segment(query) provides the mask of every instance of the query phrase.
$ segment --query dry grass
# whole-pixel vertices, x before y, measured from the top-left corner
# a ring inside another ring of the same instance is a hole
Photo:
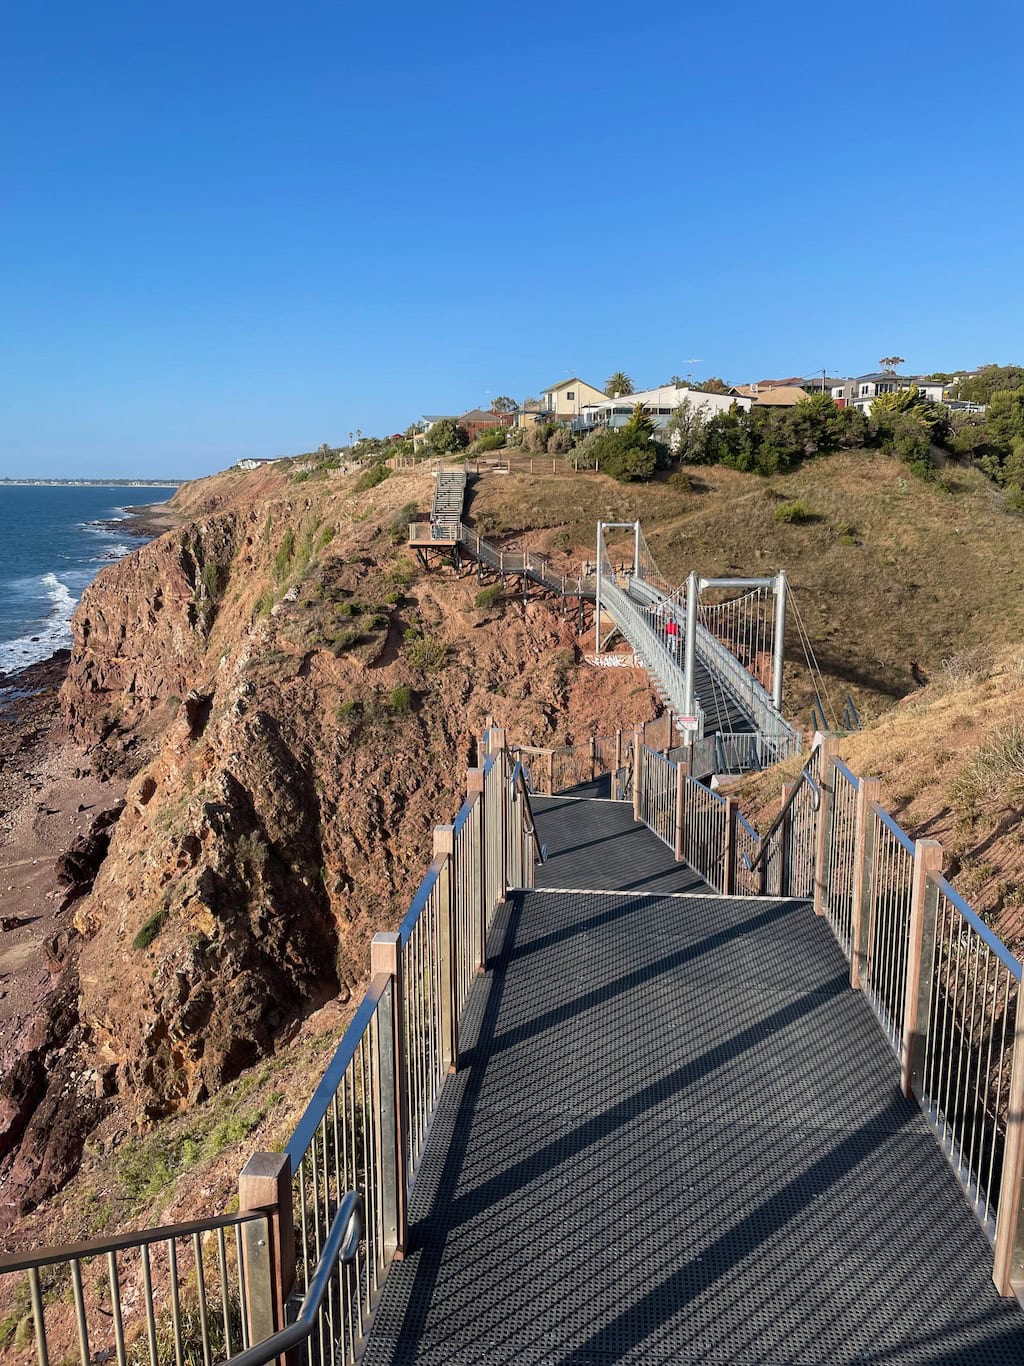
[[[1024,521],[1006,514],[985,477],[970,471],[947,472],[935,486],[909,476],[904,466],[880,454],[857,452],[814,460],[792,473],[767,479],[717,467],[694,469],[692,492],[666,482],[630,487],[592,473],[565,477],[484,476],[470,508],[510,536],[558,530],[577,558],[594,557],[595,521],[642,519],[647,539],[664,572],[678,582],[694,567],[703,573],[767,574],[786,568],[829,692],[839,710],[850,692],[863,716],[872,717],[940,672],[944,661],[982,642],[990,651],[1020,638],[1024,589]],[[787,684],[796,716],[808,720],[812,687],[795,634],[788,642]],[[775,520],[777,506],[801,501],[814,510],[815,521],[789,524]],[[530,537],[531,544],[553,543],[551,534]],[[623,533],[621,552],[627,558],[629,533]]]

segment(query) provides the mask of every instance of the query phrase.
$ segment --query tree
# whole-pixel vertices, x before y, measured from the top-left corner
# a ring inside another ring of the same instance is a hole
[[[626,427],[606,429],[588,436],[581,449],[588,463],[594,463],[602,471],[622,482],[645,482],[652,478],[656,470],[658,458],[658,444],[650,440],[638,445]]]
[[[699,384],[692,386],[697,390],[704,392],[722,394],[727,393],[730,387],[721,377],[712,377]]]
[[[505,414],[516,411],[518,405],[515,399],[506,395],[502,395],[495,398],[491,406],[494,412]]]
[[[965,401],[988,404],[997,392],[1005,390],[1014,390],[1024,386],[1024,368],[1014,365],[1000,366],[993,363],[979,368],[975,374],[965,377],[955,388],[955,397]]]
[[[441,418],[432,425],[427,438],[430,445],[435,452],[442,454],[465,448],[469,440],[466,430],[462,427],[452,418]]]
[[[622,430],[629,434],[631,445],[639,445],[651,440],[655,431],[655,425],[653,420],[646,411],[643,403],[637,402],[634,406],[630,417]]]
[[[623,372],[614,372],[607,380],[604,389],[605,395],[612,398],[622,395],[631,395],[634,391],[634,386],[630,377]]]
[[[905,359],[896,355],[883,358],[878,362],[882,370],[890,373],[895,371],[901,365],[905,363]]]
[[[702,463],[705,455],[705,435],[706,417],[703,411],[686,400],[673,411],[668,423],[669,443],[670,451],[681,463]]]
[[[678,388],[683,387],[687,387],[687,381],[679,375],[673,375],[665,383],[662,387],[674,387]]]

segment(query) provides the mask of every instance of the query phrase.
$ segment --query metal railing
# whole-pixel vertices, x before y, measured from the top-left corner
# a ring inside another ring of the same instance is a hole
[[[639,817],[670,849],[676,848],[677,765],[649,746],[644,745],[639,794]]]
[[[208,1365],[250,1345],[250,1297],[268,1294],[272,1267],[266,1253],[270,1238],[270,1214],[266,1211],[250,1211],[151,1229],[0,1258],[0,1277],[18,1278],[13,1289],[14,1343],[33,1343],[38,1366],[77,1358],[84,1363],[110,1361],[122,1366],[146,1361],[156,1366],[171,1361]]]
[[[859,779],[836,757],[832,764],[832,782],[826,787],[830,819],[827,826],[827,846],[821,881],[822,910],[846,956],[850,957],[853,916],[854,872],[857,826],[857,795],[860,786]]]
[[[686,861],[716,891],[723,892],[727,890],[726,853],[729,805],[725,797],[708,788],[692,777],[688,777],[685,786],[685,805],[683,850]]]
[[[860,925],[860,949],[863,965],[861,985],[896,1053],[900,1054],[906,1002],[906,982],[915,846],[888,813],[875,803],[870,803],[868,839],[871,851],[871,871],[866,883]]]

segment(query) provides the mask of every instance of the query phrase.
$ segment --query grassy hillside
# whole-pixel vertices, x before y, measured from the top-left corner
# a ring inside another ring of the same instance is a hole
[[[995,647],[1020,638],[1024,581],[1024,518],[1006,508],[1003,496],[978,472],[949,468],[933,485],[912,477],[900,463],[877,452],[857,452],[812,460],[793,473],[765,478],[717,467],[696,469],[690,479],[625,486],[596,474],[483,476],[470,503],[470,515],[482,528],[565,554],[566,561],[594,555],[595,521],[641,518],[648,540],[663,570],[678,582],[693,568],[704,574],[764,574],[786,569],[827,686],[839,708],[848,691],[869,718],[937,674],[945,657],[979,642]],[[806,722],[809,714],[809,678],[794,630],[787,639],[787,711]],[[797,502],[806,505],[806,521],[781,522],[780,509]]]

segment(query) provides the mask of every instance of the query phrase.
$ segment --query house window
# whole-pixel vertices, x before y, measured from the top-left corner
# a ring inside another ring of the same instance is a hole
[[[575,400],[575,391],[567,391],[566,396],[567,401],[571,402]]]
[[[862,384],[861,389],[861,396],[867,396],[870,391],[870,385],[866,384]]]

